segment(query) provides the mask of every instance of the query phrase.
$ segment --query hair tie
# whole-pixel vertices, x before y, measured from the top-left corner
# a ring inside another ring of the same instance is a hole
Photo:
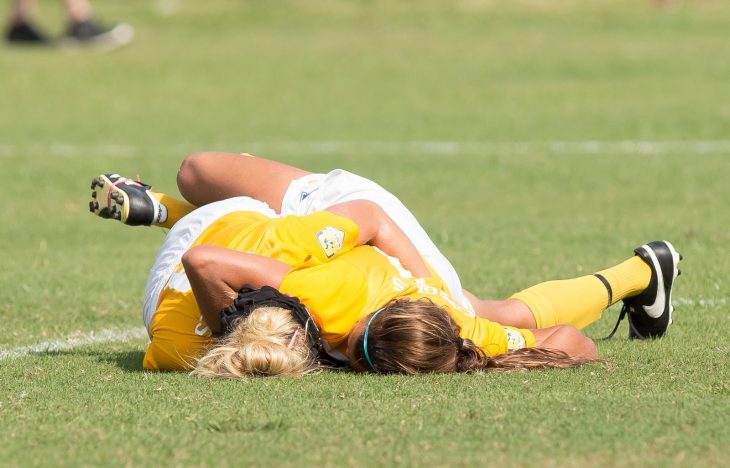
[[[463,349],[464,345],[464,339],[459,336],[458,338],[457,336],[456,342],[457,350],[460,351]]]
[[[368,352],[368,339],[369,329],[370,325],[377,315],[381,313],[384,309],[384,306],[374,313],[367,323],[366,328],[364,333],[363,346],[365,358],[372,370],[377,372],[376,368],[372,362]]]
[[[287,347],[288,349],[292,349],[293,346],[297,337],[298,337],[300,330],[300,328],[297,328],[291,338],[289,343]]]

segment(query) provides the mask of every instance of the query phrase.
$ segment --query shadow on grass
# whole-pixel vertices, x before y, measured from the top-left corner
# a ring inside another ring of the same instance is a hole
[[[87,355],[96,358],[101,362],[105,362],[114,364],[124,371],[129,372],[143,372],[142,364],[145,352],[136,350],[134,351],[102,352],[86,352]]]
[[[104,351],[82,350],[72,350],[68,351],[53,351],[41,353],[34,353],[35,355],[58,356],[67,356],[71,357],[75,356],[90,357],[95,359],[103,363],[111,363],[115,365],[125,372],[143,372],[142,363],[145,352],[140,350],[130,351]]]

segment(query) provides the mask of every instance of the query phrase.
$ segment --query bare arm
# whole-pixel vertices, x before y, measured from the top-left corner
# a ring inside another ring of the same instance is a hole
[[[278,288],[284,276],[292,267],[280,261],[253,254],[241,252],[221,247],[208,245],[199,245],[190,249],[182,256],[182,263],[203,316],[212,332],[216,333],[220,332],[219,311],[230,305],[238,290],[245,284],[250,284],[254,287],[261,287],[265,285]]]
[[[358,245],[368,244],[377,247],[387,254],[400,260],[401,264],[415,276],[425,278],[431,275],[423,259],[413,243],[379,205],[367,200],[355,200],[328,207],[328,211],[350,219],[358,225],[359,233],[357,241]]]
[[[598,354],[595,344],[591,339],[586,337],[576,328],[570,325],[559,325],[551,327],[531,330],[535,336],[537,347],[554,349],[564,352],[572,357],[581,358],[598,359]]]

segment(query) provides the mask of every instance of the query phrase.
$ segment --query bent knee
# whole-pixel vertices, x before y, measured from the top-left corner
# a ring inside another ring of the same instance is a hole
[[[194,185],[199,178],[199,175],[205,160],[209,152],[197,152],[191,154],[184,158],[178,171],[177,180],[178,188],[182,189],[183,185],[187,187]]]
[[[183,196],[185,198],[193,204],[201,206],[211,201],[205,191],[201,191],[201,186],[208,185],[211,177],[209,173],[214,166],[213,152],[197,152],[191,154],[183,159],[177,174],[177,183],[178,189]]]

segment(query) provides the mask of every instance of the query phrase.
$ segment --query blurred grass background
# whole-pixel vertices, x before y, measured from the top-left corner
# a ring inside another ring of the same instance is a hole
[[[631,344],[622,337],[598,345],[610,365],[565,372],[473,376],[378,377],[329,372],[307,379],[207,383],[183,375],[140,373],[143,339],[0,360],[0,427],[6,437],[0,455],[10,466],[71,465],[414,465],[461,466],[477,464],[535,465],[722,465],[729,454],[728,313],[730,157],[730,6],[717,0],[676,2],[663,9],[648,1],[334,1],[94,1],[101,19],[127,21],[138,31],[134,43],[113,53],[0,47],[0,309],[2,350],[141,326],[140,305],[147,270],[165,233],[156,229],[132,229],[96,219],[87,213],[89,179],[102,171],[138,174],[161,190],[175,193],[174,174],[184,154],[205,149],[247,151],[320,171],[342,166],[378,181],[405,201],[457,268],[465,286],[484,296],[501,297],[542,280],[586,274],[627,257],[635,246],[656,238],[670,238],[686,255],[677,289],[676,323],[665,341]],[[57,2],[40,2],[40,24],[57,33],[64,27]],[[618,310],[613,309],[586,333],[597,338],[610,330]]]

